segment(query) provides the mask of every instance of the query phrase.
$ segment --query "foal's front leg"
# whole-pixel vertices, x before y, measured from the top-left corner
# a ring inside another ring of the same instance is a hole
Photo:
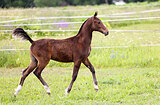
[[[73,72],[72,77],[72,79],[69,86],[68,87],[65,91],[65,94],[67,94],[71,91],[73,84],[77,77],[78,73],[81,63],[81,61],[75,61],[74,64]]]
[[[84,60],[83,63],[87,68],[89,68],[92,73],[94,84],[95,90],[98,91],[98,84],[95,73],[95,70],[93,66],[90,62],[88,58]]]

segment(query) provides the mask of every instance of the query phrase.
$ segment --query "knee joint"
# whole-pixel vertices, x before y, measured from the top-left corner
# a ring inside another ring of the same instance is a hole
[[[95,74],[95,70],[90,71]]]
[[[41,73],[36,71],[32,72],[37,76],[40,76]]]
[[[90,71],[93,73],[95,73],[95,70],[93,66],[91,66]]]

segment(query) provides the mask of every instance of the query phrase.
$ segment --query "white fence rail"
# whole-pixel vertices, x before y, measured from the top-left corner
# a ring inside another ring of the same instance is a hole
[[[73,31],[78,32],[78,30],[26,30],[24,31],[33,32],[75,32]],[[108,30],[111,32],[160,32],[160,30]],[[11,32],[14,30],[0,30],[0,32]]]
[[[1,26],[5,27],[10,26],[26,26],[26,25],[30,26],[39,25],[37,26],[46,25],[56,25],[69,24],[67,25],[72,24],[80,24],[84,22],[58,22],[56,23],[45,23],[31,24],[10,24],[0,25]],[[141,20],[154,19],[160,19],[160,17],[147,17],[143,18],[135,18],[121,19],[107,20],[103,20],[103,22],[108,22],[121,21],[126,21],[137,20]],[[7,22],[14,22],[12,21],[4,21]],[[4,23],[2,22],[0,22],[0,23]]]
[[[9,23],[21,21],[32,20],[42,20],[55,19],[71,19],[84,18],[89,18],[92,16],[63,16],[59,17],[39,17],[27,18],[19,19],[4,21],[0,22],[1,23]],[[100,15],[97,17],[104,17],[102,18],[107,17],[109,18],[114,17],[120,17],[118,18],[123,17],[134,17],[132,16],[110,16]]]
[[[61,17],[36,17],[30,18],[18,19],[5,21],[1,21],[0,23],[10,23],[20,21],[32,20],[33,19],[38,20],[36,19],[40,20],[44,19],[42,20],[47,19],[64,19],[79,18],[88,18],[92,16],[63,16]],[[160,9],[156,9],[154,10],[146,10],[148,11],[144,10],[146,11],[133,12],[119,13],[111,14],[110,16],[102,15],[97,16],[99,17],[132,17],[130,16],[120,16],[121,15],[128,15],[140,13],[144,13],[155,12],[159,12],[160,10]],[[118,16],[116,15],[120,15]],[[114,21],[113,19],[112,21]]]
[[[123,48],[136,47],[156,47],[160,46],[160,44],[154,44],[150,45],[146,45],[132,46],[119,46],[105,47],[91,47],[94,49],[105,49],[118,48]],[[5,51],[26,51],[30,49],[0,49],[0,52]]]

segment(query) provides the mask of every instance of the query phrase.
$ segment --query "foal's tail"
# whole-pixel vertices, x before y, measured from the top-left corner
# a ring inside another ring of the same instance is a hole
[[[30,43],[34,42],[28,35],[22,28],[17,28],[13,30],[12,36],[15,37],[20,37],[24,40],[29,40]]]

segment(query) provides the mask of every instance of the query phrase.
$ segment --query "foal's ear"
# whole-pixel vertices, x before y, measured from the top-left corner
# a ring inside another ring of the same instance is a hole
[[[97,10],[94,15],[94,17],[96,17],[98,13]]]

